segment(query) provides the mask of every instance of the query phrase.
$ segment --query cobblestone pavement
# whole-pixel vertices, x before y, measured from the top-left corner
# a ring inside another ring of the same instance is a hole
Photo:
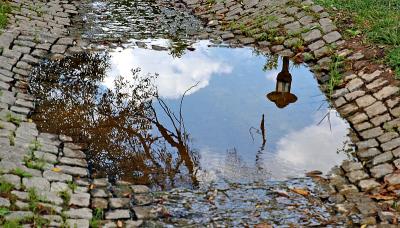
[[[342,116],[348,120],[355,133],[353,138],[357,149],[353,160],[344,162],[340,168],[334,169],[327,179],[318,179],[329,195],[328,200],[335,205],[338,218],[345,219],[348,225],[361,224],[397,224],[399,216],[396,211],[400,175],[398,171],[400,162],[400,138],[398,131],[400,124],[399,89],[390,69],[373,61],[378,55],[356,42],[343,40],[335,25],[321,6],[314,5],[312,1],[232,0],[219,1],[199,0],[184,0],[173,2],[176,7],[187,7],[207,24],[206,32],[198,36],[203,39],[211,38],[230,43],[235,46],[251,45],[261,52],[293,57],[295,61],[307,63],[313,69],[318,80]],[[1,190],[0,197],[1,217],[0,222],[9,222],[18,219],[25,223],[37,226],[44,223],[54,227],[66,226],[89,227],[89,221],[92,225],[102,218],[104,227],[136,227],[144,221],[165,214],[160,208],[151,206],[154,199],[146,186],[137,186],[122,182],[112,185],[105,179],[90,180],[84,153],[79,145],[74,144],[69,136],[40,133],[28,116],[35,106],[34,99],[28,92],[28,78],[31,68],[43,58],[59,59],[64,56],[82,51],[86,44],[80,37],[70,37],[68,31],[72,17],[78,13],[79,1],[53,0],[19,1],[15,0],[10,2],[13,7],[9,26],[0,36],[0,129],[0,146]],[[342,83],[334,81],[336,71],[344,74]]]

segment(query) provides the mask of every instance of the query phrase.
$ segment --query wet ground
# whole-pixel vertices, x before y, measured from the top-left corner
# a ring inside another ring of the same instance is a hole
[[[90,156],[94,174],[109,175],[119,179],[140,181],[162,187],[190,186],[223,180],[241,183],[263,180],[280,180],[292,177],[298,177],[309,171],[318,170],[325,172],[342,161],[346,156],[344,150],[349,148],[348,125],[330,108],[311,73],[302,65],[295,65],[287,59],[257,54],[249,48],[232,49],[222,45],[216,46],[206,40],[192,44],[178,56],[172,55],[168,40],[135,41],[142,47],[132,45],[126,48],[111,49],[110,53],[84,54],[67,58],[59,62],[45,62],[33,73],[31,89],[39,99],[38,110],[33,117],[43,131],[75,136],[76,140],[85,145]],[[291,92],[276,92],[286,87]],[[184,177],[189,173],[190,179]],[[282,83],[288,84],[281,88]]]
[[[87,4],[86,29],[82,31],[83,36],[102,43],[101,47],[96,43],[97,50],[68,57],[60,61],[44,61],[31,75],[30,90],[37,98],[37,108],[32,117],[41,131],[69,135],[84,148],[87,155],[92,176],[133,181],[134,183],[151,185],[156,189],[173,189],[167,194],[158,195],[159,203],[165,207],[164,225],[210,224],[228,226],[237,226],[274,224],[278,226],[323,226],[332,224],[330,206],[318,197],[324,194],[310,178],[301,178],[306,171],[319,170],[325,173],[333,166],[340,163],[352,149],[350,144],[348,124],[330,107],[312,74],[305,65],[296,65],[287,59],[276,56],[265,56],[250,48],[230,48],[226,45],[204,40],[200,41],[190,38],[202,31],[201,22],[185,12],[148,1],[94,1]],[[191,191],[176,187],[188,187]]]

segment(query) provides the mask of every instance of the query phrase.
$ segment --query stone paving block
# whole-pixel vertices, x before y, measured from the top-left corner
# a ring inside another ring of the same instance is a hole
[[[396,185],[400,184],[400,174],[396,173],[392,173],[394,174],[390,174],[386,175],[384,179],[385,181],[386,182],[391,185]]]
[[[127,208],[131,207],[130,206],[130,199],[128,198],[110,198],[109,200],[109,204],[112,209]]]
[[[383,134],[384,132],[381,127],[377,127],[367,130],[364,131],[359,134],[365,139],[369,139],[377,137]]]
[[[94,208],[107,209],[108,207],[108,201],[106,199],[102,198],[92,198],[91,207]]]
[[[397,139],[393,139],[385,143],[381,144],[382,149],[385,151],[393,150],[394,149],[400,146],[400,138],[395,138]]]
[[[91,219],[92,217],[92,210],[88,208],[81,208],[77,209],[71,208],[69,210],[64,213],[70,218],[73,219]]]
[[[309,43],[319,39],[319,37],[320,39],[322,35],[321,32],[317,29],[313,29],[315,30],[312,30],[306,33],[303,33],[302,36],[303,40],[307,43]]]
[[[87,219],[67,219],[66,222],[67,223],[69,227],[85,228],[89,228],[89,220]]]
[[[392,165],[388,163],[383,163],[385,164],[382,164],[375,166],[370,169],[371,175],[376,178],[380,178],[388,174],[393,173],[394,169]]]
[[[131,218],[130,210],[127,210],[120,209],[116,210],[112,210],[105,213],[105,219],[115,220],[120,219],[127,219]]]
[[[378,126],[382,124],[383,123],[390,121],[391,119],[390,115],[387,112],[386,114],[374,117],[375,118],[371,119],[371,123],[372,122],[374,126]]]
[[[57,165],[56,168],[60,168],[61,170],[61,172],[75,176],[84,177],[86,177],[88,174],[88,172],[86,168],[77,167],[62,165]]]
[[[393,156],[391,151],[390,151],[383,153],[376,156],[372,161],[372,165],[376,165],[390,161],[393,159]]]
[[[39,191],[50,191],[50,184],[48,180],[44,178],[40,177],[31,177],[29,178],[23,178],[22,181],[23,185],[28,189],[33,188],[37,189]]]
[[[379,91],[375,93],[374,94],[374,98],[375,96],[378,100],[382,100],[388,97],[398,93],[399,89],[397,86],[386,86]]]
[[[69,204],[69,205],[73,205],[83,207],[88,207],[90,203],[90,194],[86,193],[75,193],[77,194],[72,194],[71,197]]]
[[[61,168],[61,172],[56,172],[49,170],[44,171],[43,173],[43,177],[50,181],[54,181],[67,182],[72,181],[72,176],[67,174],[62,173],[63,170]]]
[[[380,184],[374,179],[369,179],[365,180],[361,180],[358,185],[359,185],[362,191],[367,191],[381,186],[381,184]]]
[[[87,160],[81,159],[71,158],[65,157],[63,157],[60,159],[59,160],[61,164],[70,165],[78,166],[83,167],[87,167],[88,165],[86,161]]]
[[[339,111],[342,115],[346,116],[352,113],[353,113],[358,110],[358,107],[354,104],[347,104],[345,105],[340,108],[339,107]]]
[[[364,109],[369,117],[371,118],[375,116],[383,113],[387,111],[387,109],[384,104],[380,101],[378,101],[376,102],[370,106]]]
[[[384,143],[389,141],[400,136],[399,135],[397,132],[391,131],[393,132],[387,132],[382,135],[378,137],[379,142]]]
[[[361,97],[356,100],[357,105],[360,107],[367,107],[373,104],[376,100],[375,98],[370,95],[366,95],[362,97]]]
[[[354,91],[345,95],[346,100],[350,102],[358,98],[359,97],[363,96],[365,95],[365,91],[357,90],[358,91]]]
[[[351,122],[353,124],[357,124],[362,122],[368,120],[368,116],[364,113],[356,113],[352,115],[353,116],[348,117],[349,122]]]

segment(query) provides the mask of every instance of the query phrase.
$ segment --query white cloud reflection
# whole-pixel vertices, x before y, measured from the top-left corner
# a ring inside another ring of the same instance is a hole
[[[306,171],[319,170],[325,173],[345,159],[346,157],[343,153],[337,154],[337,150],[342,148],[347,139],[348,127],[347,123],[337,115],[336,111],[330,111],[330,117],[331,131],[326,118],[319,126],[318,123],[323,117],[323,113],[321,112],[314,116],[314,120],[310,125],[298,130],[293,130],[282,137],[276,144],[276,150],[263,152],[261,162],[258,167],[262,168],[262,173],[255,165],[255,150],[248,154],[243,151],[238,151],[239,156],[252,156],[254,160],[249,162],[248,160],[238,163],[234,163],[226,162],[226,154],[214,152],[209,149],[205,149],[201,150],[201,163],[203,167],[206,167],[206,171],[201,172],[200,179],[205,182],[214,181],[219,178],[234,180],[240,179],[249,181],[253,180],[280,179],[303,176]],[[272,144],[275,142],[267,142],[267,147]]]
[[[153,74],[158,73],[159,75],[155,82],[158,89],[159,95],[165,98],[175,99],[181,97],[185,91],[197,83],[200,83],[187,94],[193,93],[207,86],[213,75],[222,74],[228,74],[232,72],[232,67],[225,62],[209,55],[207,48],[208,43],[204,42],[200,42],[194,45],[196,52],[188,52],[181,58],[174,58],[165,51],[158,51],[136,48],[130,48],[111,53],[111,70],[108,77],[104,80],[104,84],[109,88],[113,88],[113,81],[116,76],[120,75],[125,77],[131,75],[131,68],[141,67],[141,74]]]

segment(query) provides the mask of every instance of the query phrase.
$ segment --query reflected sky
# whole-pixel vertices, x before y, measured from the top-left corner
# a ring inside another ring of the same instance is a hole
[[[251,175],[265,178],[266,174],[277,179],[295,176],[310,170],[320,170],[325,172],[345,158],[344,154],[337,154],[337,150],[343,147],[347,140],[348,126],[334,111],[329,110],[325,97],[319,89],[316,81],[306,67],[289,65],[292,78],[291,92],[297,96],[298,100],[281,110],[265,96],[276,89],[276,77],[283,64],[279,59],[278,68],[264,73],[263,67],[266,62],[266,56],[257,55],[249,48],[234,49],[209,47],[209,43],[203,41],[193,45],[196,51],[188,51],[180,58],[175,58],[167,51],[158,51],[140,48],[115,49],[111,54],[111,68],[104,82],[105,86],[112,88],[113,79],[119,75],[129,75],[132,68],[140,67],[142,73],[159,74],[156,84],[160,95],[175,112],[179,111],[180,98],[188,88],[198,83],[196,87],[190,90],[186,95],[183,107],[183,113],[186,127],[192,138],[195,147],[200,151],[203,180],[207,181],[221,175],[229,179],[247,178]],[[262,136],[257,133],[262,116],[265,115],[266,145],[262,150]],[[168,47],[168,43],[164,40],[158,40],[157,44]],[[329,111],[330,121],[326,118],[319,123]],[[149,39],[148,46],[152,46]]]

